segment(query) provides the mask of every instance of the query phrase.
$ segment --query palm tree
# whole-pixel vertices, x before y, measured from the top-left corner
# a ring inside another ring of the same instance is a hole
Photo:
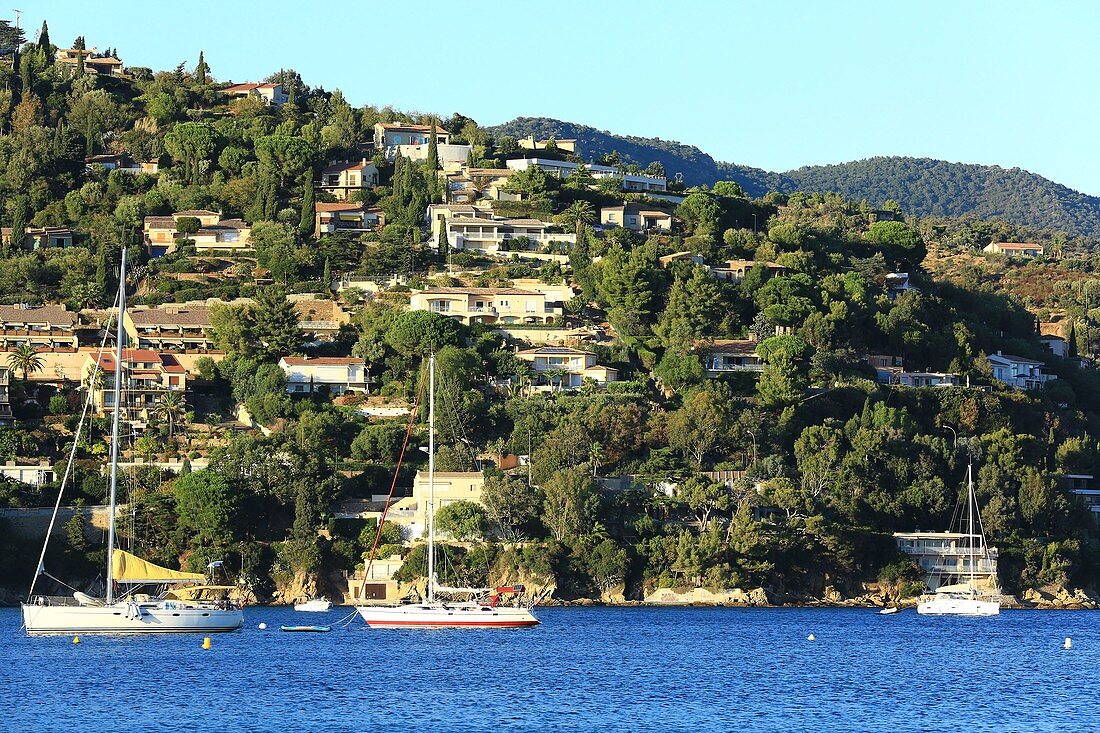
[[[42,371],[43,367],[43,359],[30,343],[24,343],[8,354],[8,364],[9,368],[21,371],[24,383],[28,380],[30,374]]]
[[[173,436],[176,425],[184,419],[186,411],[182,393],[171,391],[161,395],[154,408],[154,415],[163,422],[167,423],[169,439]]]
[[[521,390],[521,394],[526,395],[523,389],[525,386],[529,386],[534,372],[528,362],[524,361],[519,361],[515,366],[514,372]]]
[[[570,373],[564,368],[556,368],[547,372],[547,376],[552,385],[555,380],[557,383],[557,387],[556,392],[560,392],[562,390],[565,379]]]
[[[595,221],[595,210],[593,206],[590,202],[582,200],[578,200],[573,202],[570,206],[566,208],[562,215],[563,220],[567,223],[572,223],[575,228],[576,237],[579,243],[585,225],[590,224]]]

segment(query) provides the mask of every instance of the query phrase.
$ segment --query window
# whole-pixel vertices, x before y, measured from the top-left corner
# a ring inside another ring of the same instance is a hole
[[[508,309],[510,308],[509,301],[505,300],[500,300],[497,306],[503,309]]]

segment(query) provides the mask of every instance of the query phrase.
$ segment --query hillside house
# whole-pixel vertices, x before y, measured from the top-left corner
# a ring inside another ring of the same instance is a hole
[[[384,215],[381,209],[367,206],[361,203],[346,202],[334,203],[325,203],[317,202],[315,206],[315,233],[317,237],[328,234],[342,233],[357,234],[376,230],[385,224]]]
[[[667,178],[650,176],[642,174],[625,173],[616,168],[603,165],[585,163],[585,169],[594,179],[613,178],[620,178],[623,191],[646,192],[654,191],[661,192],[667,191]],[[574,173],[579,164],[571,161],[561,161],[535,157],[509,160],[505,164],[514,171],[524,171],[531,167],[537,167],[549,175],[562,179],[566,178]]]
[[[142,166],[136,162],[126,153],[119,154],[105,154],[85,156],[85,170],[90,173],[98,169],[107,172],[118,170],[125,173],[134,174],[143,172]]]
[[[210,309],[205,306],[178,304],[167,304],[156,307],[140,307],[126,309],[123,323],[129,342],[141,349],[173,352],[192,351],[205,352],[213,349],[213,342],[209,339],[212,331]]]
[[[316,343],[335,340],[339,335],[341,327],[350,324],[351,318],[349,314],[341,308],[338,302],[327,299],[319,299],[312,296],[292,296],[290,298],[299,318],[299,325],[304,334],[311,342]]]
[[[717,339],[709,343],[701,343],[696,347],[703,357],[703,364],[709,378],[716,378],[724,374],[739,372],[763,372],[764,361],[756,352],[758,342],[754,340],[734,339]]]
[[[673,218],[670,213],[635,203],[627,203],[617,206],[600,208],[600,224],[605,227],[622,227],[637,232],[668,233],[672,231]]]
[[[224,94],[232,98],[241,98],[254,97],[259,99],[265,106],[278,107],[286,104],[289,100],[289,96],[283,89],[281,84],[269,82],[263,83],[244,83],[232,85],[222,90]]]
[[[422,536],[426,529],[428,494],[433,492],[436,512],[450,504],[460,501],[466,501],[480,504],[484,482],[484,472],[450,472],[436,471],[429,487],[428,471],[417,471],[414,478],[411,496],[398,499],[391,504],[386,515],[387,522],[393,522],[403,528],[404,539],[414,539]]]
[[[442,314],[456,319],[467,325],[480,322],[490,324],[550,323],[562,310],[550,305],[544,293],[512,288],[436,287],[418,291],[414,291],[410,299],[409,310],[425,310]]]
[[[1012,257],[1030,258],[1041,257],[1044,253],[1044,246],[1038,243],[1012,242],[993,242],[982,249],[985,253],[1001,254]]]
[[[335,396],[347,392],[367,392],[369,381],[365,359],[351,357],[306,357],[288,356],[280,359],[279,365],[286,375],[287,383],[287,392],[293,394],[309,394],[325,387]]]
[[[537,390],[550,391],[560,389],[576,389],[582,387],[586,381],[601,385],[618,381],[618,369],[597,364],[597,354],[569,347],[555,346],[544,346],[518,351],[516,355],[519,359],[530,363],[536,376],[532,386]]]
[[[0,234],[6,246],[32,251],[51,248],[67,248],[72,246],[74,241],[74,235],[71,229],[67,227],[33,227],[29,226],[25,228],[24,236],[21,242],[13,242],[12,231],[11,227],[0,228]]]
[[[1039,389],[1048,381],[1055,378],[1045,371],[1046,366],[1044,362],[998,352],[987,357],[993,371],[993,378],[1014,389],[1025,390]]]
[[[575,154],[577,145],[576,139],[563,139],[559,140],[555,138],[540,140],[535,140],[534,135],[529,135],[516,141],[521,149],[536,150],[544,150],[550,148],[555,148],[560,151]]]
[[[175,252],[181,240],[188,239],[193,240],[196,252],[214,252],[229,253],[251,247],[250,234],[251,226],[241,219],[221,219],[221,213],[207,210],[185,210],[166,216],[148,216],[144,219],[143,226],[146,247],[151,257],[156,257]],[[179,231],[179,221],[185,217],[197,219],[201,227],[195,232],[188,235]]]
[[[373,130],[374,134],[373,139],[375,148],[383,153],[388,160],[393,160],[396,156],[400,145],[427,145],[431,134],[431,126],[411,123],[386,123],[380,122],[375,124]],[[437,145],[450,143],[450,133],[444,128],[436,126],[436,139]]]
[[[663,269],[667,269],[677,262],[685,261],[697,265],[704,265],[704,259],[701,255],[695,254],[689,251],[682,251],[662,256],[657,259]]]
[[[485,254],[495,254],[512,251],[533,251],[544,245],[556,242],[570,244],[576,244],[576,233],[562,233],[557,225],[535,219],[521,218],[477,218],[461,216],[448,219],[446,226],[448,244],[453,251],[474,251]]]
[[[329,164],[321,171],[320,186],[321,190],[335,197],[338,201],[345,202],[352,200],[354,194],[361,193],[365,189],[378,185],[379,179],[379,171],[372,161],[364,158],[357,162],[338,162]]]
[[[64,305],[52,305],[32,306],[18,304],[14,305],[0,305],[0,350],[9,351],[24,344],[28,344],[37,349],[76,349],[79,345],[76,329],[78,322],[78,314],[67,310]]]
[[[90,49],[57,49],[55,55],[55,65],[69,69],[70,73],[75,72],[83,58],[84,74],[103,76],[120,77],[125,76],[123,61],[113,55],[99,53],[97,47]]]
[[[515,172],[509,169],[476,168],[465,168],[457,172],[447,174],[447,185],[451,195],[451,201],[458,203],[471,203],[480,199],[499,200],[506,197],[504,189],[508,182],[509,176]]]
[[[970,535],[950,532],[897,532],[893,534],[898,550],[910,556],[921,569],[930,584],[930,590],[934,591],[952,576],[964,577],[974,573],[976,585],[991,587],[996,585],[997,574],[998,548],[987,547],[987,556],[975,558],[970,544]]]
[[[909,371],[905,369],[904,360],[901,356],[880,354],[870,354],[865,357],[869,365],[875,370],[877,382],[881,384],[909,387],[951,387],[960,386],[961,382],[959,376],[954,374],[923,371]]]
[[[125,386],[121,408],[121,419],[135,429],[142,430],[155,420],[155,408],[162,395],[173,391],[185,396],[187,384],[187,373],[174,355],[147,349],[124,349],[122,353],[122,373]],[[89,386],[92,392],[92,405],[99,415],[114,411],[114,396],[113,391],[116,365],[114,352],[89,353],[82,369],[82,383]],[[98,362],[101,378],[94,381],[90,378]]]
[[[762,265],[767,268],[770,277],[785,274],[789,271],[786,267],[774,262],[759,262],[742,259],[727,260],[719,265],[713,265],[708,267],[709,274],[719,280],[734,283],[740,283],[752,269],[758,265]]]
[[[444,143],[437,143],[437,158],[441,168],[445,171],[458,171],[464,166],[473,149],[473,145]],[[407,159],[418,162],[427,160],[430,146],[428,142],[423,143],[398,145],[397,149],[401,156]]]

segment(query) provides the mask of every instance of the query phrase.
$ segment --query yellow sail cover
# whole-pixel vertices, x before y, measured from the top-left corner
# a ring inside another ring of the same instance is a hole
[[[150,583],[203,582],[205,578],[204,574],[186,572],[164,568],[140,558],[130,553],[116,549],[112,556],[112,568],[114,580],[120,583],[128,583],[133,584]]]

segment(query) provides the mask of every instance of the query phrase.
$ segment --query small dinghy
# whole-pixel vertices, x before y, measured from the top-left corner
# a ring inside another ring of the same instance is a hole
[[[280,627],[282,632],[305,632],[326,633],[332,630],[331,626],[323,625],[295,625],[291,626],[283,625]]]
[[[897,613],[900,609],[897,607],[886,607],[881,609],[878,613],[881,615],[889,615]]]

